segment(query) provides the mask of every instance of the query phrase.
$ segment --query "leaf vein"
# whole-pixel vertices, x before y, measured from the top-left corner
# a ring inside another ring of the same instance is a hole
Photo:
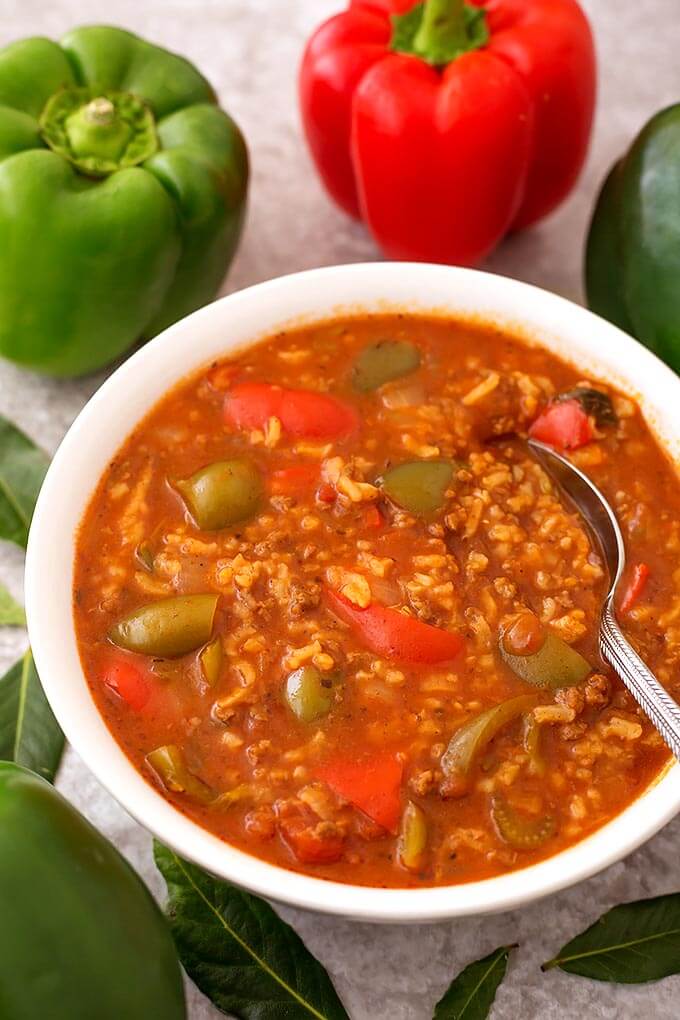
[[[463,1004],[458,1017],[463,1017],[469,1006],[481,987],[485,984],[490,975],[502,960],[502,954],[498,954],[487,969],[482,975],[476,985],[472,988],[468,997]]]
[[[175,853],[171,851],[173,857],[178,868],[188,883],[218,921],[230,935],[264,972],[268,974],[272,980],[278,984],[307,1011],[318,1020],[327,1020],[326,1016],[319,1012],[269,966],[266,961],[262,958],[242,939],[205,895],[186,870],[181,860]]]
[[[676,928],[661,932],[657,932],[644,937],[636,938],[626,943],[615,944],[608,946],[597,947],[589,951],[579,953],[569,956],[557,958],[556,963],[561,966],[564,963],[599,955],[624,950],[634,951],[635,947],[643,943],[669,937],[676,935],[680,935],[680,928]]]

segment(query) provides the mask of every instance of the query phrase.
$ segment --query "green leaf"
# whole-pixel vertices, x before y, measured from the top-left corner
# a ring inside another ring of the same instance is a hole
[[[272,1020],[277,1017],[295,1020],[350,1020],[324,968],[309,952],[293,929],[282,920],[266,902],[207,874],[156,842],[154,848],[155,861],[168,886],[167,914],[182,964],[199,989],[222,1011],[247,1020]]]
[[[32,440],[6,419],[0,416],[0,539],[11,541],[22,547],[26,547],[29,529],[37,497],[49,463],[47,455],[35,445]]]
[[[486,957],[470,964],[455,978],[442,998],[436,1005],[433,1020],[485,1020],[493,1004],[497,990],[505,975],[509,954],[515,946],[505,946],[498,948]]]
[[[64,737],[49,706],[41,685],[30,650],[0,679],[0,760],[12,761],[28,768],[50,781],[54,779],[64,747]]]
[[[25,626],[26,622],[25,614],[22,607],[12,596],[4,586],[0,583],[0,626]]]
[[[543,966],[543,971],[556,967],[568,972],[597,980],[619,983],[640,983],[657,980],[680,972],[680,892],[620,905],[610,910],[591,926],[563,947],[556,957]]]

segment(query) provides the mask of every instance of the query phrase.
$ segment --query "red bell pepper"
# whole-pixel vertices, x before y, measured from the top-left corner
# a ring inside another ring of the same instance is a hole
[[[148,703],[151,693],[151,686],[147,673],[128,659],[120,658],[111,661],[104,670],[102,677],[103,683],[112,690],[131,708],[137,712],[141,711]]]
[[[397,610],[374,603],[365,608],[356,606],[340,593],[328,588],[326,594],[330,607],[339,618],[350,625],[368,649],[378,655],[404,662],[431,664],[450,662],[460,653],[464,643],[460,635],[422,622]]]
[[[573,450],[589,443],[593,437],[593,428],[588,416],[577,399],[571,399],[550,404],[534,421],[529,429],[529,436],[559,450]]]
[[[396,832],[401,812],[400,792],[403,770],[402,762],[393,753],[359,760],[337,760],[318,766],[314,771],[315,776],[325,782],[341,797],[350,802],[381,827],[392,833]]]
[[[641,563],[634,566],[633,575],[630,581],[621,601],[620,608],[621,613],[626,613],[630,611],[638,601],[643,593],[650,575],[650,569],[645,563]]]
[[[508,230],[522,228],[545,216],[563,200],[574,185],[587,153],[594,107],[596,76],[594,47],[588,20],[575,0],[425,0],[350,0],[349,9],[320,25],[307,45],[300,72],[300,104],[309,147],[328,192],[345,211],[365,220],[377,243],[389,257],[463,264],[476,264],[497,245]]]
[[[249,382],[235,385],[225,396],[224,417],[227,424],[243,429],[262,429],[271,417],[279,418],[284,433],[297,438],[322,439],[343,438],[357,430],[359,422],[358,414],[353,408],[330,395],[308,390],[284,388],[266,383]]]

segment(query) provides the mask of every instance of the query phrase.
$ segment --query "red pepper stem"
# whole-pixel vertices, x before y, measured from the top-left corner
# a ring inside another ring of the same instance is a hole
[[[414,48],[416,52],[424,55],[445,50],[467,50],[469,43],[464,10],[465,6],[464,0],[425,0],[422,22],[414,39]]]

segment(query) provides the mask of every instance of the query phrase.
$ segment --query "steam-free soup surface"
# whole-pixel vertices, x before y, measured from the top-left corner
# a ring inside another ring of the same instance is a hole
[[[603,564],[578,516],[567,506],[522,439],[529,433],[565,451],[610,498],[624,530],[630,567],[618,609],[627,634],[671,692],[680,672],[680,493],[674,468],[656,444],[633,402],[536,347],[490,328],[436,318],[385,315],[354,317],[280,333],[182,383],[164,398],[130,436],[102,478],[81,525],[75,568],[74,611],[81,656],[93,695],[112,733],[141,774],[181,811],[231,844],[279,865],[337,881],[379,886],[417,886],[465,882],[521,868],[577,842],[615,816],[646,788],[668,760],[662,741],[597,654],[598,612],[607,586]]]

